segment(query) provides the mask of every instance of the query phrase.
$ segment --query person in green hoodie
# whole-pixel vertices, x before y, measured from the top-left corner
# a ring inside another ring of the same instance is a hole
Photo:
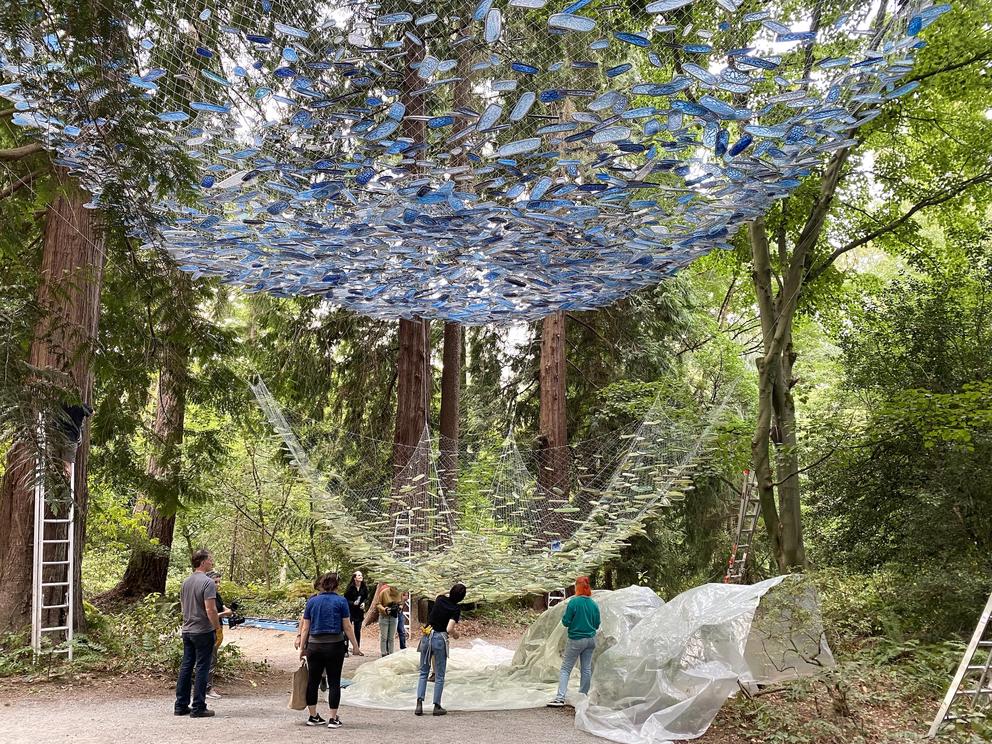
[[[569,599],[561,622],[568,630],[568,636],[560,672],[559,688],[556,696],[547,706],[552,707],[563,707],[566,703],[565,699],[569,678],[576,661],[580,660],[580,693],[585,694],[589,692],[592,669],[592,658],[596,644],[596,635],[601,623],[599,609],[591,597],[591,591],[588,577],[577,578],[575,585],[575,595]]]

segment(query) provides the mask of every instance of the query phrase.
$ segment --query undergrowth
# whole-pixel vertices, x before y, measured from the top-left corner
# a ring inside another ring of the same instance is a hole
[[[154,594],[117,612],[105,614],[86,602],[87,633],[75,633],[73,641],[73,663],[65,663],[63,655],[45,653],[36,664],[27,633],[0,635],[0,677],[22,676],[52,678],[87,672],[120,674],[141,673],[176,674],[182,655],[182,644],[179,632],[182,620],[177,599]],[[236,679],[265,666],[245,659],[237,647],[229,644],[221,647],[217,673],[220,678]],[[47,650],[65,650],[64,644]]]

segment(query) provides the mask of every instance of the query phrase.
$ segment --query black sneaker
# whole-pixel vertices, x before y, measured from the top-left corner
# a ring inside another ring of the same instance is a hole
[[[328,720],[327,725],[328,728],[340,728],[342,725],[340,718],[336,717]]]
[[[191,711],[190,716],[192,718],[211,717],[215,716],[215,711],[210,709],[205,709],[203,710],[195,711]]]
[[[188,708],[178,710],[174,710],[174,716],[183,716],[190,715],[192,709]]]
[[[323,725],[327,722],[319,714],[309,717],[306,723],[307,726],[318,726]]]
[[[423,702],[422,699],[418,699],[416,705],[415,711],[415,715],[419,716],[423,716],[423,710],[422,706]]]
[[[436,716],[442,716],[447,714],[447,710],[438,704],[434,704],[433,715]]]

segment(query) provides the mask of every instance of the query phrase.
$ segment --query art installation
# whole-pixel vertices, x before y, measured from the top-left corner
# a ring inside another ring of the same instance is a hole
[[[402,470],[387,478],[377,477],[370,483],[351,483],[337,475],[335,453],[322,456],[320,442],[304,444],[296,435],[285,413],[260,380],[251,387],[281,446],[289,453],[292,463],[309,489],[315,513],[332,528],[336,543],[357,566],[413,591],[418,596],[433,597],[447,590],[456,580],[468,583],[472,600],[500,601],[527,593],[542,594],[574,582],[575,575],[590,571],[618,555],[632,537],[643,533],[647,519],[686,497],[691,488],[691,471],[704,458],[726,418],[729,393],[701,419],[679,419],[658,400],[639,424],[596,441],[571,444],[572,455],[584,448],[587,462],[599,462],[599,468],[570,468],[566,491],[542,488],[535,475],[548,462],[531,454],[526,458],[510,435],[495,447],[466,446],[459,455],[460,468],[457,489],[447,491],[438,470],[442,463],[437,439],[426,430]],[[367,442],[369,459],[376,462],[375,443]]]
[[[203,0],[121,7],[108,0],[99,38],[74,36],[78,23],[57,9],[23,18],[22,33],[2,45],[0,95],[15,103],[14,123],[31,131],[95,196],[94,203],[125,211],[131,232],[171,253],[184,270],[282,296],[315,294],[363,315],[490,323],[604,306],[637,289],[652,286],[709,250],[727,248],[736,229],[793,191],[832,152],[851,145],[857,129],[879,114],[881,105],[910,92],[920,83],[907,80],[923,30],[950,7],[917,1],[887,15],[871,3],[852,3],[848,13],[811,0],[808,11],[781,18],[737,0],[659,0],[636,6],[604,0],[387,1]],[[118,134],[138,132],[165,158],[183,156],[195,177],[170,193],[143,178],[142,163]]]
[[[575,706],[575,724],[578,729],[618,742],[645,744],[697,738],[705,732],[728,697],[740,690],[738,682],[770,684],[816,672],[835,664],[823,633],[816,597],[794,577],[778,577],[748,586],[708,584],[688,590],[666,602],[645,586],[593,593],[603,622],[594,655],[591,691],[588,696],[575,693],[578,674],[573,675],[570,700]],[[562,603],[544,613],[526,632],[515,652],[477,639],[470,648],[452,648],[444,690],[448,710],[506,710],[542,707],[556,692],[565,634],[561,621],[566,605]],[[346,705],[398,710],[412,709],[419,655],[412,648],[361,666],[342,698]]]

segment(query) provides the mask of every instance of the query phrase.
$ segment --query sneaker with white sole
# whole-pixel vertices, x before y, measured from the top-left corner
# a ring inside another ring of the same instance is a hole
[[[563,707],[566,705],[566,701],[562,697],[557,697],[548,703],[547,702],[547,707],[556,707],[554,708]]]
[[[214,699],[221,699],[222,696],[217,692],[212,690],[205,694],[206,699],[207,698]]]
[[[306,723],[307,726],[318,726],[323,725],[327,722],[319,714],[309,717]]]
[[[326,726],[329,728],[339,728],[343,725],[341,720],[337,717],[329,719]]]

